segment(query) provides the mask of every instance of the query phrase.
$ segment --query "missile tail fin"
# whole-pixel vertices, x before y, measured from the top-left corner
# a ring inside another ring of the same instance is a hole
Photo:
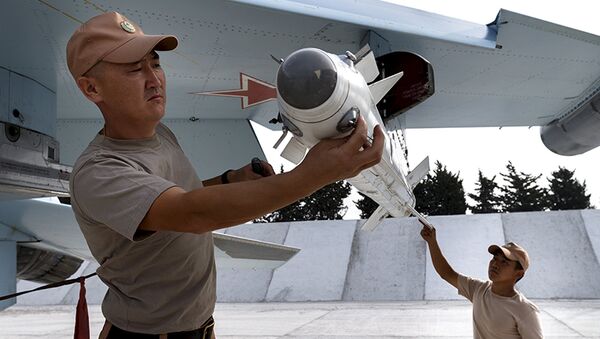
[[[378,103],[385,95],[388,91],[392,89],[399,79],[403,76],[403,72],[399,72],[395,74],[370,85],[369,84],[369,88],[375,103]]]
[[[373,231],[383,218],[384,218],[390,214],[381,206],[379,206],[364,223],[361,228],[361,230],[366,231]]]
[[[428,174],[430,170],[429,158],[427,155],[427,157],[423,159],[420,164],[407,174],[407,181],[409,185],[413,188]]]
[[[378,69],[374,55],[372,51],[370,51],[355,64],[355,68],[359,71],[367,83],[369,83],[376,79],[379,74],[379,69]]]
[[[367,43],[359,50],[356,52],[354,54],[358,61],[359,62],[368,54],[372,51],[370,45]]]
[[[288,143],[280,155],[287,160],[297,165],[301,162],[305,155],[308,148],[303,144],[294,136]]]

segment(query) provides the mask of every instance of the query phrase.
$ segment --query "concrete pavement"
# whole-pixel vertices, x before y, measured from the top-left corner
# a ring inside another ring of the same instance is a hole
[[[472,337],[471,306],[467,301],[447,301],[371,302],[265,303],[218,303],[215,315],[218,339],[264,338],[268,339],[283,338],[380,338],[460,339]],[[73,337],[75,305],[55,306],[14,306],[0,313],[0,339],[21,339],[30,338],[69,339]],[[600,338],[600,299],[592,300],[533,300],[541,309],[541,321],[546,339],[585,338]],[[99,305],[90,305],[89,310],[92,338],[96,338],[104,322]]]

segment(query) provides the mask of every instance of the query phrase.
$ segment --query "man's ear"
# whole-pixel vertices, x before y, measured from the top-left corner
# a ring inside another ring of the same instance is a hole
[[[97,79],[89,77],[84,76],[80,76],[76,81],[77,84],[82,93],[91,101],[97,104],[103,100],[98,89],[98,84]]]
[[[524,275],[524,272],[526,272],[522,269],[517,269],[516,272],[517,281],[521,279]]]

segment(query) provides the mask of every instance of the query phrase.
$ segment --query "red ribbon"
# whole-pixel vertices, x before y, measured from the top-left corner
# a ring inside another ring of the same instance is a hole
[[[85,277],[79,277],[80,289],[79,298],[76,310],[76,314],[74,334],[74,339],[90,339],[89,321],[86,297],[85,281]]]

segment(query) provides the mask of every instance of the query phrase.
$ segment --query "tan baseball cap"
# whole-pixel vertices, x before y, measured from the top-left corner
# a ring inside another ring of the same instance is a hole
[[[487,249],[490,254],[496,254],[501,250],[505,256],[510,260],[519,262],[525,271],[529,268],[529,257],[527,252],[522,247],[517,244],[513,242],[510,242],[502,246],[492,245]]]
[[[87,72],[100,61],[105,61],[113,63],[131,63],[139,61],[152,50],[166,51],[175,49],[178,44],[177,37],[169,35],[145,35],[138,25],[117,12],[108,12],[92,18],[80,26],[72,35],[67,45],[67,64],[72,76],[76,79]]]

